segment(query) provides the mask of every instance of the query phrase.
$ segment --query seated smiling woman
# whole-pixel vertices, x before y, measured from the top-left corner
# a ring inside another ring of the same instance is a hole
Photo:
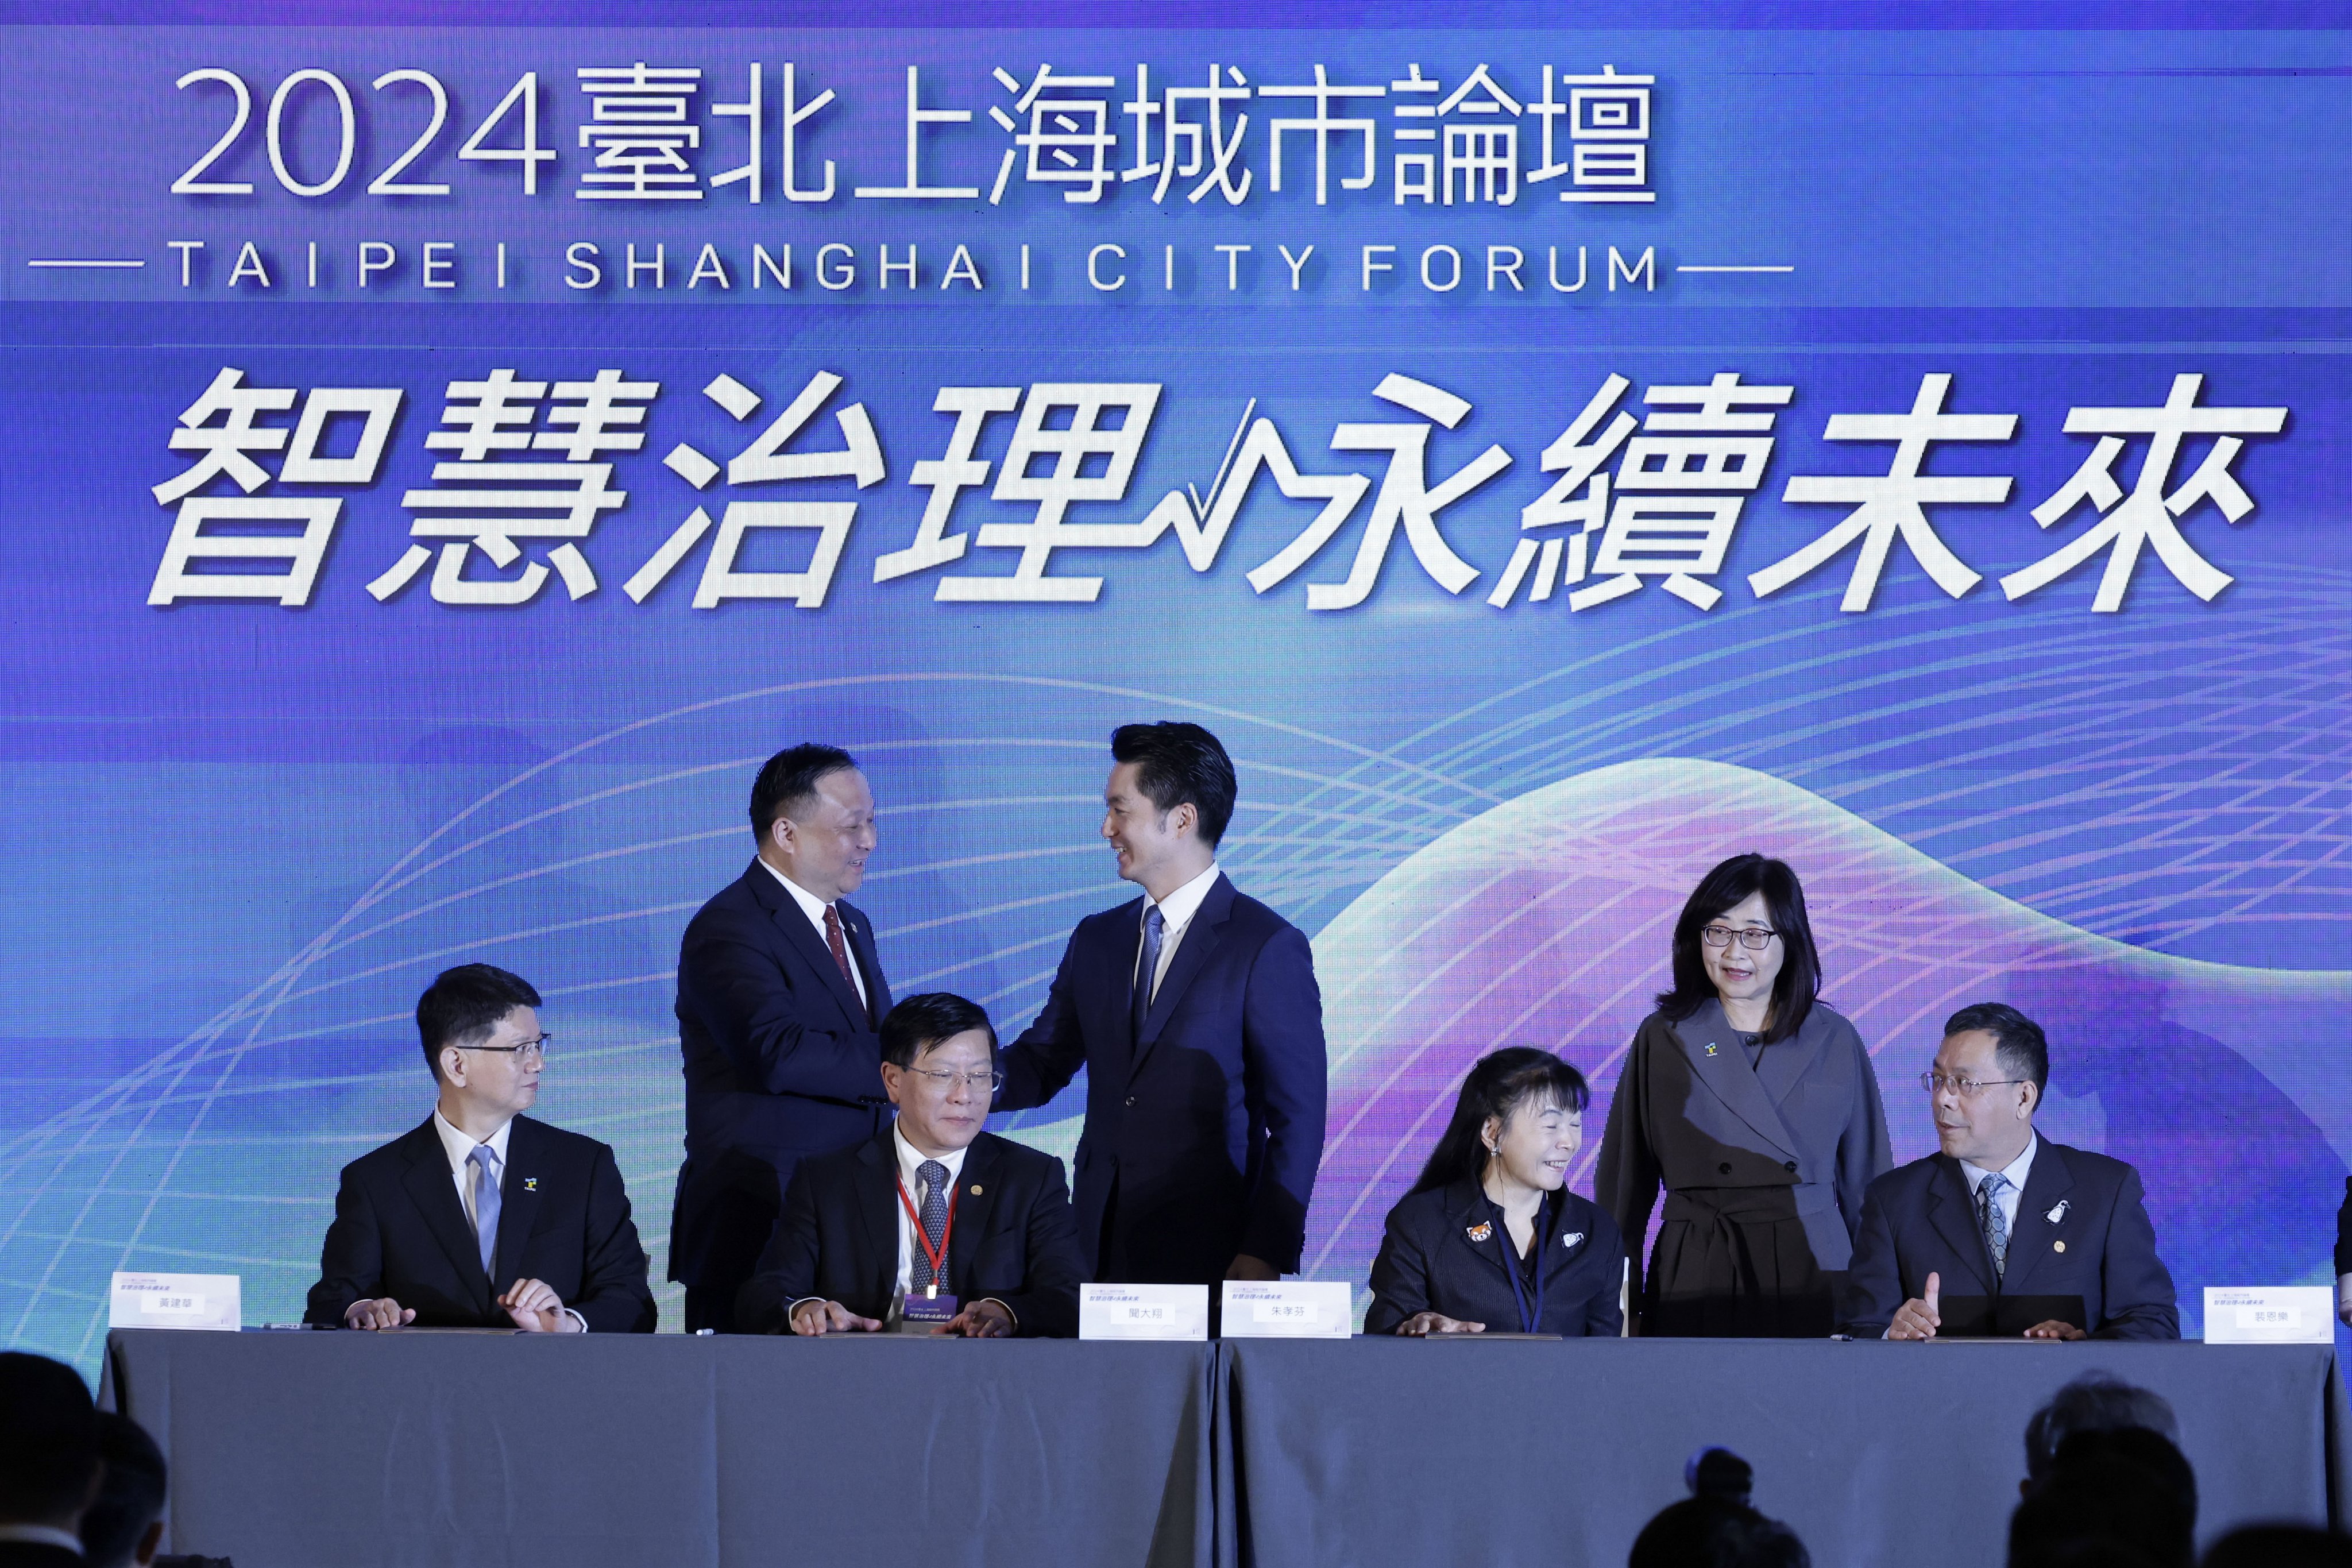
[[[1367,1335],[1514,1331],[1577,1337],[1621,1333],[1620,1289],[1625,1256],[1613,1221],[1591,1202],[1566,1190],[1568,1168],[1581,1144],[1581,1115],[1590,1099],[1578,1070],[1548,1051],[1511,1047],[1482,1058],[1468,1073],[1451,1121],[1414,1187],[1388,1215],[1383,1242],[1370,1274],[1373,1300],[1364,1321]]]

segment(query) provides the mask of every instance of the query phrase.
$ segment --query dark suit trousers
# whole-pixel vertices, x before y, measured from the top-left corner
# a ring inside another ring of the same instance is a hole
[[[736,1286],[690,1286],[686,1287],[684,1311],[686,1331],[691,1334],[709,1331],[715,1333],[733,1333],[738,1331],[735,1321],[735,1299],[740,1288]]]

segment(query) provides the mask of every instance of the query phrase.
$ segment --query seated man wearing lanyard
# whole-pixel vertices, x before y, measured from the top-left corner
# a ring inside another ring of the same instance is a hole
[[[830,1331],[898,1330],[979,1337],[1076,1335],[1082,1267],[1075,1223],[1060,1161],[982,1131],[1000,1083],[996,1037],[982,1008],[961,996],[937,993],[907,997],[893,1007],[880,1026],[883,1084],[898,1114],[893,1127],[846,1151],[802,1162],[785,1196],[782,1214],[755,1274],[738,1295],[737,1321],[744,1331],[821,1335]]]

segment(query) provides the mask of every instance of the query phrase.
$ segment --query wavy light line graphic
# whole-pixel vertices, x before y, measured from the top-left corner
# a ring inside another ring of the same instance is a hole
[[[1311,1224],[1308,1268],[1321,1278],[1364,1279],[1386,1210],[1409,1185],[1473,1059],[1505,1044],[1555,1048],[1583,1068],[1597,1091],[1575,1180],[1586,1191],[1624,1045],[1664,980],[1673,920],[1703,871],[1727,853],[1753,848],[1788,859],[1801,874],[1827,975],[1824,998],[1851,1017],[1874,1049],[1899,1159],[1930,1152],[1933,1135],[1912,1078],[1932,1055],[1944,1016],[1972,1000],[2011,1000],[2044,1024],[2053,1043],[2048,1133],[2130,1158],[2144,1171],[2161,1241],[2187,1295],[2202,1283],[2273,1282],[2324,1274],[2345,1168],[2334,1144],[2295,1102],[2331,1066],[2312,1061],[2311,1021],[2352,1005],[2352,972],[2254,969],[2173,957],[2083,931],[1988,889],[1814,793],[1750,768],[1671,758],[1604,766],[1530,792],[1444,835],[1389,871],[1315,941],[1333,1053],[1330,1130]]]
[[[508,954],[549,993],[568,1052],[551,1079],[549,1112],[616,1143],[658,1271],[679,1125],[669,970],[684,914],[742,865],[740,786],[756,758],[815,724],[885,773],[885,847],[867,893],[894,979],[966,989],[1013,1029],[1035,1011],[1076,914],[1131,896],[1093,856],[1094,800],[1108,729],[1135,717],[1194,717],[1219,729],[1240,763],[1244,796],[1223,858],[1240,884],[1321,937],[1339,1075],[1384,1054],[1384,1094],[1335,1077],[1333,1156],[1314,1214],[1327,1276],[1360,1279],[1370,1247],[1328,1244],[1343,1210],[1371,1226],[1422,1154],[1473,1040],[1563,1043],[1602,1084],[1664,963],[1653,905],[1678,901],[1696,860],[1748,830],[1717,798],[1730,775],[1768,775],[1913,847],[1884,897],[1927,912],[1846,936],[1833,961],[1833,1000],[1872,996],[1871,1039],[1899,1053],[1940,1022],[1947,989],[1916,979],[1913,936],[1989,891],[2003,912],[1977,950],[1938,952],[1947,977],[1997,968],[2029,928],[2119,1016],[2147,1021],[2158,1058],[2212,1073],[2224,1110],[2208,1112],[2195,1078],[2095,1074],[2055,1083],[2051,1115],[2114,1149],[2174,1128],[2146,1152],[2192,1173],[2225,1170],[2219,1151],[2179,1142],[2197,1124],[2317,1152],[2308,1173],[2263,1180],[2320,1184],[2352,1109],[2286,981],[2208,985],[2201,970],[2148,972],[2135,956],[2158,947],[2309,967],[2342,951],[2352,903],[2352,637],[2342,617],[2352,573],[2250,568],[2223,616],[2154,599],[2116,620],[1889,600],[1856,637],[1823,602],[1801,626],[1766,605],[1652,628],[1567,661],[1546,661],[1450,686],[1420,670],[1388,674],[1410,720],[1346,720],[1363,694],[1336,690],[1328,725],[1252,710],[1257,679],[1181,695],[1113,684],[979,672],[919,671],[758,686],[559,733],[468,763],[401,854],[293,911],[283,965],[220,977],[203,1009],[123,1034],[143,1043],[109,1081],[0,1142],[0,1319],[19,1341],[86,1355],[102,1329],[89,1281],[190,1246],[275,1260],[247,1276],[256,1311],[289,1316],[315,1261],[316,1228],[298,1205],[225,1206],[207,1194],[324,1194],[338,1164],[415,1119],[417,1059],[404,1015],[440,955]],[[1661,754],[1710,759],[1731,769],[1662,816],[1610,819],[1612,834],[1678,845],[1672,875],[1629,875],[1591,892],[1581,923],[1524,890],[1508,856],[1426,892],[1403,931],[1453,946],[1453,965],[1391,1019],[1355,1019],[1377,977],[1328,967],[1385,881],[1453,834],[1492,831],[1537,795]],[[1004,1120],[1017,1134],[1067,1152],[1074,1097]],[[2264,1278],[2189,1235],[2223,1223],[2182,1214],[2183,1258],[2226,1282]],[[2301,1206],[2247,1226],[2306,1231]],[[1923,858],[1944,874],[1932,899],[1912,884]],[[2024,905],[2060,923],[2067,941],[2017,917]]]

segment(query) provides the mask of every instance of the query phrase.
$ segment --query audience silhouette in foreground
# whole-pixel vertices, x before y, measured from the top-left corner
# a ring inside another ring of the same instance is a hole
[[[1764,1516],[1751,1505],[1752,1468],[1729,1449],[1710,1447],[1695,1456],[1685,1469],[1685,1482],[1693,1495],[1659,1511],[1637,1536],[1629,1556],[1629,1568],[1811,1568],[1811,1558],[1801,1540],[1786,1525]]]

